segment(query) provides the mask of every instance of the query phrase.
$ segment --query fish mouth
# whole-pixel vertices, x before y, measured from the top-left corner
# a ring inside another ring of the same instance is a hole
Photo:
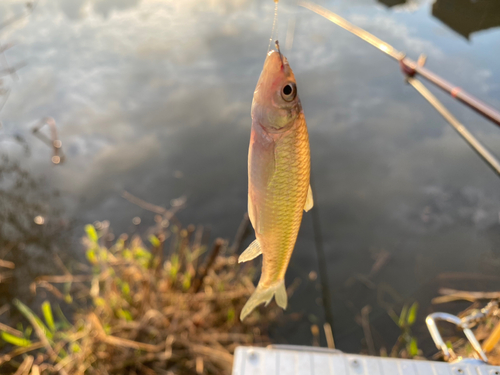
[[[268,52],[267,57],[265,63],[265,69],[267,69],[270,71],[280,71],[286,70],[287,65],[288,67],[288,62],[285,56],[282,55],[279,46],[278,42],[276,40],[277,44],[277,50],[273,49],[272,50]]]

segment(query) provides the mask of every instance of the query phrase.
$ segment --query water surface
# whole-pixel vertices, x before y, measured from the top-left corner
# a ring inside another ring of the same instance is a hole
[[[5,79],[12,92],[0,115],[3,136],[24,136],[33,152],[30,158],[13,142],[0,141],[1,151],[20,160],[34,176],[43,176],[49,187],[60,191],[66,217],[75,221],[75,238],[83,234],[83,224],[108,219],[117,234],[131,229],[134,216],[143,218],[139,230],[153,224],[153,215],[121,198],[123,189],[154,204],[168,206],[173,198],[187,197],[186,208],[178,215],[183,222],[210,226],[212,236],[233,237],[246,207],[246,168],[252,95],[267,51],[274,5],[271,0],[183,0],[40,0],[33,15],[2,30],[0,42],[17,44],[6,53],[9,63],[26,62],[18,81]],[[360,351],[363,332],[355,319],[364,305],[371,305],[377,346],[390,346],[397,331],[387,316],[380,296],[393,302],[420,298],[428,301],[436,290],[428,291],[437,276],[446,272],[498,273],[500,180],[414,90],[405,83],[396,63],[359,39],[289,0],[280,0],[277,34],[295,74],[310,133],[315,200],[318,210],[332,296],[337,346],[344,351]],[[428,56],[427,67],[495,107],[500,108],[500,21],[496,1],[413,1],[337,0],[319,2],[416,59],[422,52]],[[302,319],[275,332],[276,340],[297,344],[311,344],[310,324],[324,322],[318,281],[309,281],[308,274],[318,269],[310,214],[306,214],[287,277],[287,285],[297,277],[302,279],[286,313],[303,312]],[[500,157],[500,129],[431,87],[438,97],[487,147]],[[51,165],[51,149],[30,134],[31,128],[46,115],[55,118],[66,157],[64,164]],[[22,11],[23,2],[8,0],[0,3],[0,22]],[[377,254],[389,253],[388,260],[379,271],[370,273]],[[286,40],[289,25],[294,25],[293,44]]]

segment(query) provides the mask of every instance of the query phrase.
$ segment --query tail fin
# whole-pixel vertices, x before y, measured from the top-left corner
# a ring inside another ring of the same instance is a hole
[[[240,315],[240,320],[243,321],[256,307],[265,302],[267,307],[274,295],[277,303],[281,308],[286,309],[287,305],[287,295],[284,283],[284,280],[281,280],[267,288],[263,287],[259,284],[254,292],[243,308]]]

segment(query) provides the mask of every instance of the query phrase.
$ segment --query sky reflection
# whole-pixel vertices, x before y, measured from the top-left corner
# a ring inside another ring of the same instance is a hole
[[[13,92],[1,114],[5,134],[23,134],[29,141],[35,157],[24,161],[35,175],[40,174],[63,193],[68,217],[75,217],[79,226],[95,220],[109,220],[117,232],[129,229],[133,216],[144,216],[141,226],[151,224],[154,217],[119,196],[124,189],[158,205],[168,205],[170,200],[186,194],[188,206],[180,215],[183,220],[211,226],[213,235],[232,237],[246,208],[246,167],[252,94],[263,64],[272,22],[273,2],[242,0],[183,1],[161,0],[41,0],[34,15],[4,31],[0,39],[17,43],[6,55],[11,63],[25,61],[29,64],[19,72],[20,81],[10,83]],[[397,64],[365,43],[318,16],[287,1],[281,0],[277,36],[284,41],[289,20],[296,19],[293,48],[285,52],[295,73],[310,132],[313,175],[329,267],[339,339],[345,350],[357,350],[360,335],[351,312],[337,297],[348,278],[357,273],[368,273],[373,262],[369,251],[383,248],[393,255],[387,269],[376,277],[376,282],[387,282],[406,298],[443,270],[474,271],[481,269],[479,255],[491,252],[489,229],[498,227],[500,181],[411,87],[405,85]],[[340,0],[321,3],[416,59],[421,52],[429,55],[427,67],[500,109],[499,28],[473,33],[468,41],[431,16],[432,2],[413,2],[389,9],[373,0]],[[31,127],[45,115],[56,118],[67,161],[56,168],[50,164],[51,150],[29,135]],[[499,156],[500,131],[468,109],[439,94],[444,104]],[[310,216],[306,215],[289,274],[290,281],[316,268]],[[291,300],[291,310],[321,315],[315,285],[303,284]],[[0,3],[0,21],[20,12],[21,2],[10,0]],[[375,302],[370,294],[352,302],[358,307]],[[304,324],[290,340],[299,343],[308,327]],[[1,148],[21,158],[21,150],[2,143]]]

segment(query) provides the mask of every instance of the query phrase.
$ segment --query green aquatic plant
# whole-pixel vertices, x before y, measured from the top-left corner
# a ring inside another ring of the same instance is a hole
[[[418,309],[418,303],[414,302],[411,306],[407,304],[404,305],[399,316],[392,310],[389,310],[389,314],[395,323],[400,329],[401,333],[391,352],[391,356],[395,357],[412,358],[419,355],[419,351],[417,339],[413,334],[411,328],[414,324],[416,320]]]

